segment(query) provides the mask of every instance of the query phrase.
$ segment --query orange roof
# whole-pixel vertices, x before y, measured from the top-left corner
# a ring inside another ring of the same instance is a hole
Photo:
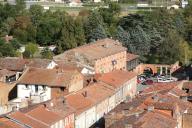
[[[25,64],[28,62],[24,59],[12,57],[8,57],[6,58],[0,58],[0,69],[5,69],[13,71],[21,71],[25,68]]]
[[[107,87],[108,85],[104,83],[100,82],[96,82],[98,83],[95,83],[84,88],[78,92],[78,93],[82,94],[86,92],[87,93],[87,97],[91,99],[95,102],[98,103],[103,100],[110,96],[112,96],[114,94],[114,90],[111,89]]]
[[[111,72],[103,74],[102,73],[99,77],[98,75],[98,80],[99,80],[107,84],[110,84],[108,85],[115,87],[113,88],[118,88],[128,81],[137,76],[134,72],[130,72],[121,70],[116,70]]]
[[[61,86],[68,87],[71,80],[73,76],[80,72],[74,70],[66,71],[59,71],[56,69],[48,69],[32,68],[28,68],[23,74],[19,80],[18,83],[23,84],[34,84],[39,85],[56,86]]]
[[[16,74],[16,72],[7,70],[8,69],[3,69],[1,70],[0,71],[0,77],[7,76],[12,76]]]
[[[76,54],[82,55],[89,60],[95,60],[112,55],[113,55],[120,52],[128,50],[124,47],[123,47],[121,43],[112,39],[106,38],[107,39],[102,39],[95,42],[90,43],[73,49],[67,51],[62,54],[55,56],[54,59],[58,60],[62,60],[66,58],[67,55],[73,53],[71,54],[75,54],[78,55]]]
[[[94,102],[89,98],[84,96],[80,93],[73,93],[65,97],[66,98],[66,102],[72,107],[74,108],[77,115],[86,110],[87,109],[91,108],[93,106]]]
[[[36,59],[38,58],[34,59],[28,60],[30,62],[26,65],[30,67],[41,68],[47,68],[47,67],[52,61],[53,60],[45,59]]]
[[[130,61],[135,59],[139,57],[139,56],[134,54],[128,53],[127,54],[127,61]]]
[[[141,95],[146,94],[157,92],[164,91],[164,90],[168,92],[169,91],[181,83],[181,81],[176,81],[176,82],[162,83],[153,83],[153,85],[150,85],[148,88],[144,89],[142,93],[141,94]]]
[[[74,108],[73,108],[66,102],[64,97],[58,97],[60,98],[56,98],[52,99],[44,104],[47,106],[45,107],[49,110],[61,116],[61,117],[65,117],[69,115],[74,114],[75,111]]]
[[[50,111],[47,109],[42,105],[40,106],[39,106],[36,108],[26,113],[26,115],[28,115],[33,118],[39,121],[40,122],[42,122],[47,125],[50,126],[55,123],[61,120],[62,118],[62,117],[55,113],[51,111]]]
[[[103,100],[104,100],[110,96],[113,95],[113,90],[107,87],[108,86],[104,83],[98,82],[100,83],[95,83],[86,87],[79,91],[71,94],[65,97],[66,99],[66,101],[69,105],[70,106],[74,108],[76,112],[76,114],[79,114],[87,109],[91,108],[93,106],[98,103],[99,103]]]
[[[0,128],[24,128],[22,126],[18,124],[13,122],[6,118],[0,118]]]
[[[10,117],[16,120],[17,120],[23,124],[28,125],[34,128],[48,128],[48,125],[44,124],[43,122],[39,121],[36,119],[26,114],[22,113],[18,111],[16,112],[15,112],[9,115]]]
[[[170,118],[170,117],[163,114],[161,114],[157,112],[149,112],[145,114],[144,115],[144,116],[138,119],[139,120],[135,122],[136,125],[137,123],[139,127],[146,128],[151,128],[155,126],[155,128],[175,128],[177,125],[177,121],[172,118]]]

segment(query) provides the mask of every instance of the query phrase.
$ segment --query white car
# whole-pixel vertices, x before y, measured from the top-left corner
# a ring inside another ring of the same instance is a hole
[[[180,6],[178,5],[170,5],[172,6],[168,6],[167,9],[171,10],[172,9],[179,9]]]
[[[169,78],[163,77],[165,78],[158,77],[157,80],[157,82],[172,82],[177,80],[173,78],[171,77],[167,77]]]

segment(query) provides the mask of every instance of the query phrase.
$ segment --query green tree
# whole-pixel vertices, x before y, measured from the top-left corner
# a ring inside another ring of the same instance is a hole
[[[85,33],[87,40],[87,42],[90,42],[95,39],[99,39],[99,37],[100,37],[104,37],[107,35],[104,35],[107,33],[105,29],[105,24],[104,24],[102,16],[100,15],[98,11],[92,11],[90,15],[88,16],[87,21],[86,20],[84,27],[85,25]],[[95,36],[97,36],[96,32],[98,31],[100,32],[98,37],[94,37]],[[101,34],[105,34],[102,36],[101,35]]]
[[[38,46],[37,45],[33,43],[30,43],[26,45],[25,48],[25,52],[23,53],[24,57],[29,58],[33,58],[34,54],[38,51]]]
[[[42,58],[48,59],[52,59],[53,58],[53,54],[51,50],[50,51],[48,47],[47,47],[45,48],[41,51],[41,54]]]
[[[75,37],[74,39],[75,35],[75,28],[74,19],[73,21],[72,17],[68,16],[70,17],[66,17],[63,22],[62,27],[62,28],[59,35],[61,35],[58,37],[60,37],[57,41],[57,46],[59,46],[63,49],[61,50],[67,50],[72,48],[77,47],[77,43]]]
[[[168,33],[168,34],[163,42],[160,46],[159,51],[158,49],[157,53],[159,56],[159,63],[166,64],[170,64],[174,63],[180,59],[180,54],[179,56],[178,52],[180,48],[179,44],[182,40],[182,38],[181,38],[176,30],[170,30]]]
[[[74,22],[74,27],[75,31],[74,29],[74,34],[77,45],[78,46],[85,44],[86,40],[85,42],[85,35],[83,27],[83,23],[82,18],[78,17],[77,17]]]
[[[14,49],[12,45],[8,43],[3,42],[5,41],[0,41],[0,52],[1,56],[7,57],[8,56],[12,57],[15,56],[16,51]]]
[[[15,50],[18,50],[21,46],[21,44],[15,39],[14,39],[10,41],[11,44]]]
[[[31,19],[34,25],[37,27],[40,22],[41,18],[43,18],[43,7],[39,5],[31,5],[29,10],[31,17]]]
[[[129,33],[124,30],[121,26],[118,26],[117,31],[115,38],[119,40],[119,41],[123,43],[123,46],[127,47],[128,51],[129,52],[134,53],[135,52],[135,48],[131,43],[131,37]]]

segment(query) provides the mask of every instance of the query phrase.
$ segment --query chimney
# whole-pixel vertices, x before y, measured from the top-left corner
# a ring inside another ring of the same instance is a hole
[[[85,97],[87,97],[87,91],[86,91],[81,94]]]
[[[13,106],[12,109],[13,113],[14,112],[18,110],[17,106]]]

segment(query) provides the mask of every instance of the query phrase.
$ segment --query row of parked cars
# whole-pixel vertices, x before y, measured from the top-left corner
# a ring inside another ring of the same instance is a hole
[[[150,85],[154,83],[155,82],[170,82],[177,81],[177,79],[173,77],[172,77],[169,75],[161,75],[155,74],[157,75],[152,75],[146,74],[148,75],[144,74],[142,74],[138,76],[137,82],[140,84],[146,85]]]

